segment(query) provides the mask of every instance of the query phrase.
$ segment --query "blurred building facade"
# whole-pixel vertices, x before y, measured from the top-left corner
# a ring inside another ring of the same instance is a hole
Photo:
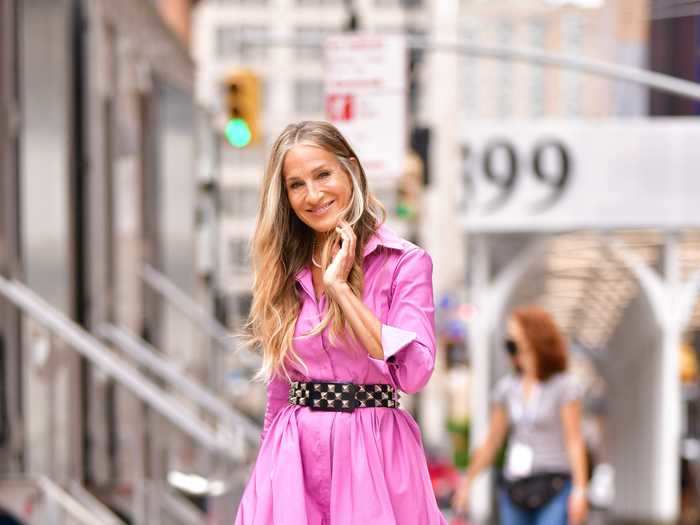
[[[191,475],[223,479],[216,488],[198,494],[199,501],[227,491],[226,516],[216,515],[216,505],[209,505],[207,518],[214,523],[230,523],[235,507],[231,478],[257,443],[257,426],[224,401],[223,377],[214,373],[231,365],[214,346],[221,346],[225,332],[211,316],[214,292],[211,280],[213,242],[204,245],[215,218],[206,214],[215,163],[210,145],[211,118],[194,101],[194,66],[184,41],[167,26],[153,1],[55,0],[30,2],[2,2],[0,12],[0,298],[0,506],[30,524],[93,523],[148,523],[205,521],[204,510],[184,495]],[[169,22],[186,30],[189,16],[185,2]],[[247,439],[232,428],[234,419],[248,429]]]
[[[444,59],[449,78],[441,80],[429,64],[425,82],[437,84],[422,108],[421,119],[447,136],[447,142],[459,142],[464,130],[484,119],[507,122],[518,120],[623,117],[648,115],[648,90],[643,87],[567,70],[537,66],[529,63],[464,56],[439,57],[433,54],[427,57],[428,64]],[[646,68],[649,42],[649,5],[647,0],[621,0],[613,2],[570,2],[505,0],[497,2],[464,1],[439,24],[435,22],[431,35],[439,40],[442,34],[459,41],[487,45],[537,50],[635,67]],[[429,190],[427,218],[436,222],[424,224],[424,231],[442,231],[457,242],[461,236],[454,211],[457,206],[444,206],[445,202],[453,202],[457,197],[451,189],[464,161],[459,152],[453,149],[436,155],[432,169],[436,176],[436,188]],[[460,245],[451,243],[448,247],[436,240],[433,247],[440,260],[440,287],[446,289],[462,279],[465,271],[464,259],[451,256]],[[449,119],[436,108],[440,105],[456,109]],[[444,84],[458,85],[454,91],[444,91]],[[598,7],[581,7],[590,4]]]
[[[648,46],[648,2],[644,0],[622,0],[611,2],[557,2],[544,0],[528,1],[507,0],[500,2],[463,2],[458,31],[464,40],[481,44],[530,49],[637,67],[646,67]],[[514,62],[466,58],[463,62],[461,82],[465,118],[538,118],[549,117],[590,118],[610,116],[643,115],[647,113],[645,89],[575,72]]]
[[[700,1],[673,2],[668,0],[653,0],[651,14],[650,59],[650,69],[676,77],[700,83]],[[662,93],[654,93],[651,98],[651,114],[679,116],[700,115],[700,102],[692,101]]]

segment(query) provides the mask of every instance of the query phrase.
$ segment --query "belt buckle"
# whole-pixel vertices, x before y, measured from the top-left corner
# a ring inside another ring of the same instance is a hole
[[[356,394],[357,390],[355,385],[351,383],[310,383],[310,395],[308,405],[311,411],[334,412],[353,412],[358,405]],[[340,393],[339,399],[335,394]]]

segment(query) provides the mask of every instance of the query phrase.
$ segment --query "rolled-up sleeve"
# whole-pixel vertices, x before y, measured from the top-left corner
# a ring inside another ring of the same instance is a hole
[[[288,403],[289,393],[289,381],[277,375],[268,383],[267,392],[267,399],[264,419],[263,422],[263,429],[260,438],[262,444],[272,422],[282,407]]]
[[[414,393],[423,388],[433,372],[435,361],[435,324],[432,276],[433,266],[431,257],[422,249],[416,248],[404,253],[398,261],[393,277],[391,299],[386,321],[381,327],[381,340],[384,357],[390,373],[399,389],[407,393]]]

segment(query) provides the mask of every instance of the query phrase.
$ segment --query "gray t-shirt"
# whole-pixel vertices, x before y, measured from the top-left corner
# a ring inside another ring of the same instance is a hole
[[[521,376],[511,374],[499,380],[493,392],[493,403],[503,406],[507,411],[511,431],[508,446],[506,467],[503,471],[507,479],[514,479],[525,475],[513,472],[513,457],[519,456],[518,465],[526,464],[526,470],[532,474],[546,472],[571,472],[565,441],[561,409],[564,404],[581,398],[581,391],[574,378],[568,373],[559,373],[548,379],[531,392],[526,403],[524,399]]]

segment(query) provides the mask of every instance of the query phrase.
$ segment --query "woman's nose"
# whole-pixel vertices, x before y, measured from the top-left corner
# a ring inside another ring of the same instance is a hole
[[[310,203],[314,203],[319,200],[322,196],[321,192],[315,183],[311,182],[308,186],[307,199]]]

